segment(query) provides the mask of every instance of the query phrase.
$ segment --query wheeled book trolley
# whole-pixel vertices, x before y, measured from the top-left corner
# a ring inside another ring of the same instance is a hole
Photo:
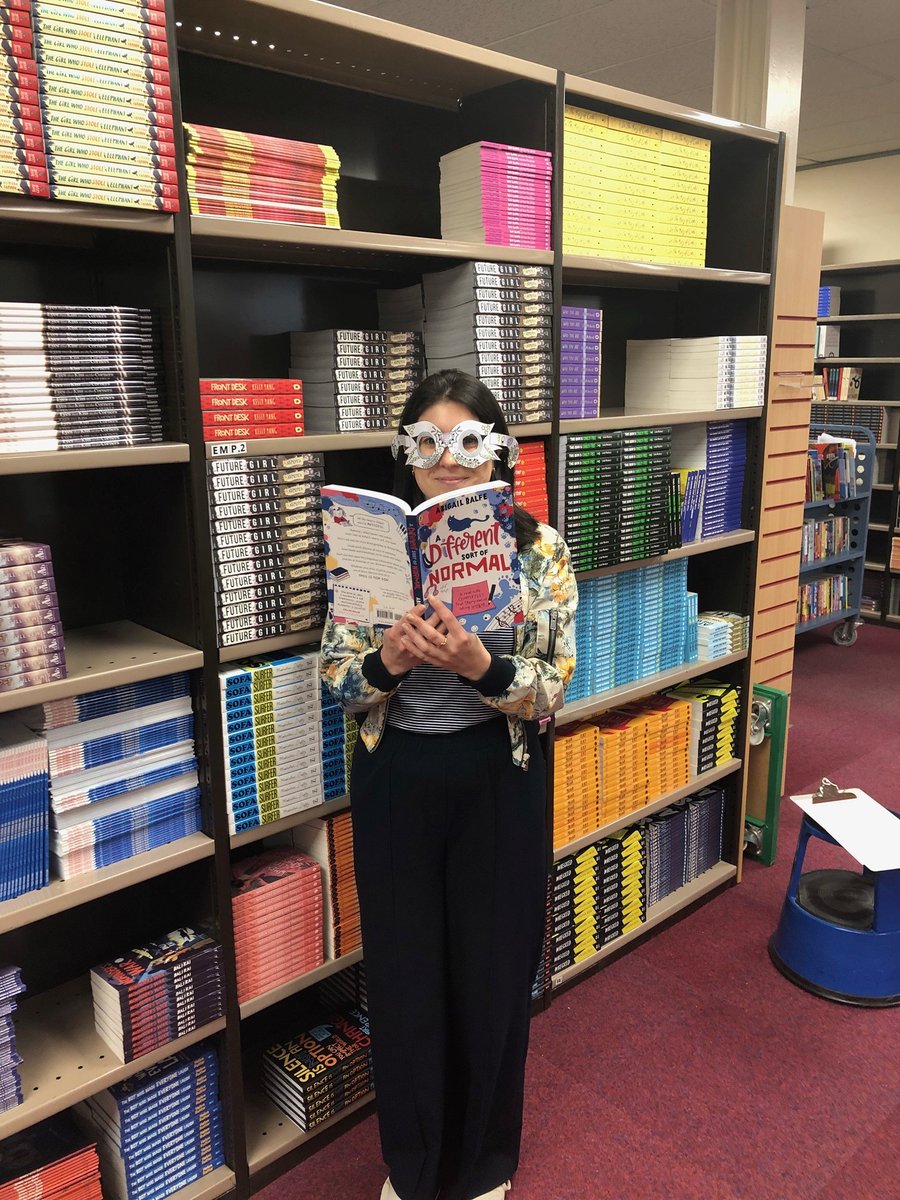
[[[810,427],[810,446],[822,434],[853,439],[857,443],[853,466],[853,495],[810,500],[804,505],[805,521],[825,522],[846,518],[850,527],[834,552],[810,556],[799,568],[800,599],[796,632],[801,633],[835,623],[832,637],[836,645],[849,646],[856,642],[864,576],[864,563],[872,490],[872,480],[875,461],[875,440],[871,431],[861,426],[830,424],[818,424]],[[821,599],[816,584],[829,579],[847,578],[846,588],[838,591],[839,607],[832,607],[833,600]],[[804,601],[804,587],[812,598]]]

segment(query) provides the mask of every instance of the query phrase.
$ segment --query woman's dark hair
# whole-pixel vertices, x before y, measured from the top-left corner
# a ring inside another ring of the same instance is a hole
[[[402,432],[404,426],[417,422],[424,411],[434,404],[443,401],[452,401],[462,404],[472,413],[473,418],[483,423],[492,423],[495,432],[508,434],[508,427],[499,403],[491,391],[477,379],[459,370],[451,369],[437,372],[424,379],[413,391],[407,400],[400,419],[398,432]],[[412,506],[419,505],[425,498],[417,485],[413,471],[406,463],[402,450],[396,459],[393,492]],[[519,552],[528,549],[536,539],[538,522],[527,510],[515,503],[515,530]],[[499,459],[495,465],[495,477],[513,484],[513,469],[507,464],[508,452],[505,447],[499,450]]]

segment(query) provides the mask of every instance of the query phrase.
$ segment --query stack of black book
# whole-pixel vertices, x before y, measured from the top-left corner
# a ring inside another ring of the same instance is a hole
[[[360,1010],[351,1008],[328,1016],[309,1030],[299,1031],[267,1049],[263,1061],[263,1086],[267,1096],[303,1130],[308,1131],[367,1094],[372,1088],[372,1068],[368,1017]]]
[[[218,1019],[224,1013],[224,988],[221,946],[206,934],[186,927],[169,932],[161,941],[146,944],[91,969],[91,982],[96,1032],[127,1063]]]
[[[325,474],[321,454],[290,453],[264,456],[213,458],[208,462],[208,482],[215,570],[217,577],[217,606],[219,645],[229,646],[317,627],[323,623],[326,609],[323,548],[319,490]]]
[[[100,1153],[104,1200],[163,1200],[224,1164],[221,1108],[218,1092],[218,1064],[215,1050],[210,1045],[201,1044],[179,1052],[82,1102],[74,1109],[79,1122],[96,1136]]]
[[[496,396],[509,424],[549,420],[557,381],[554,377],[551,329],[553,298],[550,267],[490,262],[472,262],[444,271],[424,275],[425,311],[425,349],[429,372],[455,368],[480,379]]]
[[[0,1113],[23,1103],[23,1097],[18,1067],[22,1061],[16,1051],[16,1035],[13,1014],[17,1007],[16,997],[26,990],[18,966],[0,965]]]
[[[155,319],[150,309],[119,307],[76,307],[22,303],[0,303],[0,452],[127,446],[163,440],[161,405],[162,372]]]
[[[411,331],[325,329],[311,332],[291,332],[290,337],[291,363],[290,375],[303,381],[304,410],[307,433],[348,432],[394,428],[409,394],[424,375],[424,358],[421,334]]]
[[[560,439],[559,510],[562,515],[561,530],[570,548],[574,570],[585,570],[666,554],[672,543],[670,492],[673,488],[670,463],[671,429],[666,427],[566,435]]]

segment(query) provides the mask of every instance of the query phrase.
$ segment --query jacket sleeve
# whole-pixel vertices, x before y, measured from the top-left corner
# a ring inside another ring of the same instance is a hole
[[[527,720],[538,720],[550,715],[563,705],[565,690],[575,671],[575,615],[578,599],[576,582],[565,541],[553,530],[541,525],[537,541],[522,558],[522,567],[527,587],[527,603],[523,644],[520,652],[510,656],[498,656],[482,679],[473,684],[485,703],[508,715]]]
[[[380,637],[371,627],[348,623],[337,624],[327,617],[324,629],[320,652],[320,675],[334,698],[347,712],[364,712],[381,703],[397,688],[404,677],[390,675],[380,660]]]

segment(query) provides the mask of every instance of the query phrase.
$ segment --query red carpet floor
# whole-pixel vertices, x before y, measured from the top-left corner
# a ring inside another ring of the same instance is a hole
[[[743,881],[558,997],[532,1024],[523,1153],[510,1200],[900,1200],[900,1009],[856,1009],[815,998],[788,982],[771,966],[765,946],[778,921],[799,826],[796,807],[784,800],[778,862],[770,869],[748,861]],[[860,786],[890,806],[900,808],[897,762],[900,727],[900,630],[864,626],[854,648],[836,648],[825,633],[806,634],[797,645],[786,792],[809,792],[825,774],[843,785]],[[371,1115],[261,1192],[265,1200],[376,1200],[384,1178],[375,1119]]]

